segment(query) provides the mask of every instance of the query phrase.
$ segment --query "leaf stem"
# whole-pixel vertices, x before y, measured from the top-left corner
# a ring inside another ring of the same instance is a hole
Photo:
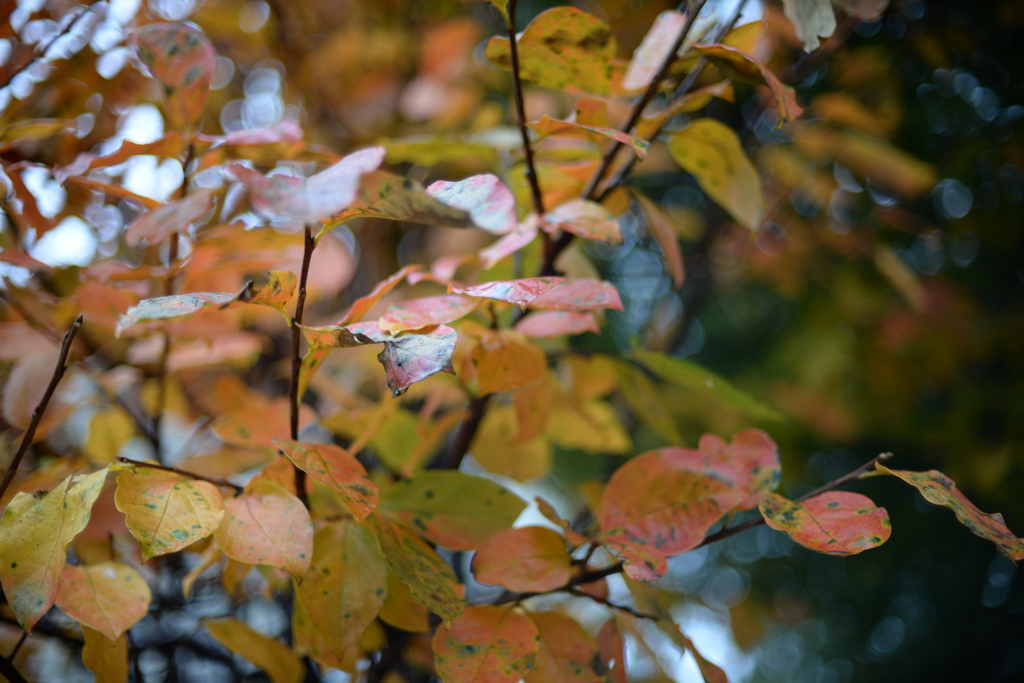
[[[296,442],[299,437],[299,416],[301,401],[299,394],[299,377],[302,361],[301,352],[301,331],[299,327],[302,323],[306,296],[306,287],[311,259],[316,243],[310,227],[307,223],[304,228],[304,248],[295,313],[291,321],[292,341],[291,380],[289,390],[290,420],[290,438]],[[308,507],[308,500],[305,483],[306,473],[294,465],[296,493],[297,497]]]
[[[71,346],[83,322],[83,315],[79,314],[63,338],[57,363],[50,381],[40,402],[33,412],[29,426],[24,434],[19,448],[9,466],[0,485],[0,499],[4,495],[15,475],[28,449],[32,443],[43,414],[58,384],[66,372],[66,363]]]
[[[117,461],[121,463],[173,473],[191,479],[199,481],[203,481],[219,487],[234,489],[236,496],[244,492],[244,487],[233,483],[225,479],[210,477],[178,468],[173,466],[169,466],[143,461],[134,460],[123,456],[117,456]]]

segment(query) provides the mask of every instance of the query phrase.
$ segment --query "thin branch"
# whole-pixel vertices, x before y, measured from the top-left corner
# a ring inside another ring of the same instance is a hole
[[[458,469],[470,446],[488,407],[491,395],[487,394],[472,399],[469,405],[468,414],[461,424],[449,450],[442,461],[441,468],[446,469]]]
[[[515,19],[517,0],[510,0],[507,10],[506,25],[510,42],[510,52],[514,91],[514,96],[517,118],[517,124],[521,134],[524,154],[527,167],[526,174],[530,184],[535,212],[540,216],[545,213],[540,185],[534,161],[533,153],[527,127],[518,53]]]
[[[657,621],[659,616],[638,611],[630,607],[612,602],[605,598],[595,595],[589,594],[575,588],[569,588],[564,592],[577,597],[588,598],[598,603],[606,606],[629,614],[637,618],[645,619]]]
[[[304,228],[304,252],[300,275],[298,295],[295,312],[291,322],[292,336],[292,349],[291,380],[289,390],[290,420],[290,436],[292,440],[298,440],[299,426],[299,415],[301,400],[298,389],[299,385],[299,377],[302,361],[301,352],[301,331],[299,326],[302,322],[306,296],[306,287],[311,258],[316,245],[310,226],[307,224]],[[296,466],[294,467],[296,494],[303,503],[308,506],[305,481],[306,473]]]
[[[191,479],[199,481],[203,481],[219,487],[230,488],[234,490],[236,495],[240,494],[244,492],[244,487],[233,483],[225,479],[211,477],[188,471],[172,466],[168,466],[142,461],[135,460],[122,456],[117,456],[117,461],[125,464],[129,464],[138,467],[153,469],[173,473]]]
[[[7,656],[8,661],[13,662],[14,660],[28,636],[27,632],[23,631],[21,636],[12,651],[8,657]]]
[[[0,674],[11,683],[29,683],[7,658],[0,657]]]
[[[22,439],[21,445],[8,468],[0,485],[0,499],[4,495],[15,475],[21,462],[32,443],[43,414],[59,382],[65,374],[67,357],[75,337],[83,322],[83,315],[79,315],[65,335],[61,347],[57,363],[50,381],[40,402],[33,412],[30,423]]]

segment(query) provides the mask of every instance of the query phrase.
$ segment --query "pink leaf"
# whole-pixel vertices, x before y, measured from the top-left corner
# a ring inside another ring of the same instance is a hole
[[[445,204],[468,212],[474,224],[485,231],[495,234],[506,234],[515,230],[517,225],[515,210],[515,200],[510,190],[493,175],[487,174],[474,176],[458,182],[438,181],[428,187],[425,191]]]
[[[536,298],[529,304],[530,308],[538,310],[579,310],[612,309],[622,311],[623,307],[617,289],[609,282],[587,279],[580,279],[564,283],[547,291]]]
[[[565,281],[562,277],[539,277],[515,280],[495,281],[464,287],[449,285],[449,291],[477,298],[486,298],[509,302],[524,307],[555,286]]]
[[[560,205],[544,216],[544,231],[551,233],[561,230],[584,238],[602,241],[614,245],[622,244],[623,240],[620,224],[603,205],[584,199],[576,199]]]
[[[574,335],[586,332],[600,333],[600,328],[593,313],[584,311],[542,311],[533,313],[518,322],[514,329],[525,336],[533,338],[552,338],[564,335]]]
[[[144,239],[151,245],[158,244],[170,235],[187,230],[189,225],[202,216],[213,207],[215,191],[207,188],[200,188],[183,199],[165,204],[137,217],[127,228],[125,238],[128,245],[136,246]]]
[[[406,330],[413,330],[458,320],[476,309],[480,302],[475,299],[459,295],[442,295],[411,300],[391,305],[385,314],[378,321],[378,326],[383,330],[394,333]]]

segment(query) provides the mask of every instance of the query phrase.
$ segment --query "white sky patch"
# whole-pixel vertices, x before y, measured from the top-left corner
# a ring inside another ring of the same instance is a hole
[[[84,266],[92,263],[97,247],[97,242],[93,229],[80,218],[72,216],[63,220],[57,227],[43,235],[32,247],[29,252],[32,257],[53,267]]]

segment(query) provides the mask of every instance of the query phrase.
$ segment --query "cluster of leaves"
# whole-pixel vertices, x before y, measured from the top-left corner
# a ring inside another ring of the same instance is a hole
[[[14,363],[4,388],[4,420],[24,432],[0,493],[12,492],[0,523],[0,580],[10,612],[28,635],[54,606],[83,627],[83,663],[105,681],[128,679],[129,629],[149,613],[156,559],[183,551],[198,556],[181,583],[184,597],[216,566],[226,590],[236,594],[255,568],[268,595],[292,595],[291,646],[259,634],[237,619],[207,620],[209,635],[280,681],[302,681],[309,661],[355,673],[368,658],[381,678],[394,651],[412,668],[435,672],[445,681],[626,681],[626,638],[637,631],[636,619],[651,619],[682,649],[692,652],[707,681],[725,680],[679,629],[653,582],[667,573],[669,558],[764,523],[812,551],[845,557],[881,545],[890,537],[890,516],[864,495],[835,490],[856,479],[883,473],[904,480],[1015,561],[1024,558],[1024,545],[997,515],[982,513],[942,473],[889,470],[878,459],[796,501],[775,493],[781,469],[778,447],[764,430],[744,429],[727,440],[710,433],[686,449],[664,387],[763,423],[780,419],[777,411],[696,364],[641,347],[625,355],[566,353],[566,337],[601,331],[623,298],[570,243],[575,238],[614,246],[624,241],[621,217],[636,202],[678,288],[686,278],[676,228],[657,201],[621,183],[638,161],[665,152],[740,227],[757,231],[773,202],[735,129],[703,112],[713,99],[732,99],[736,83],[758,86],[779,127],[803,113],[792,89],[754,56],[759,26],[698,25],[701,0],[684,12],[661,13],[627,65],[620,62],[613,32],[601,19],[573,7],[548,9],[517,33],[514,3],[495,2],[509,32],[485,45],[489,62],[512,71],[524,160],[515,166],[425,185],[385,165],[464,154],[467,142],[367,146],[344,155],[308,142],[295,122],[215,136],[199,133],[218,57],[211,41],[191,23],[153,23],[133,29],[127,42],[159,92],[169,132],[152,141],[84,152],[46,169],[82,207],[115,198],[136,208],[119,256],[80,269],[73,287],[7,286],[3,297],[16,320],[3,322],[4,360]],[[303,316],[309,293],[343,287],[330,272],[347,253],[336,233],[374,220],[461,229],[493,239],[485,246],[404,267],[314,326]],[[549,474],[555,449],[620,456],[634,453],[626,418],[648,427],[664,445],[628,458],[604,481],[585,481],[581,519],[568,521],[543,499],[533,501],[549,526],[514,526],[528,503],[491,479],[458,471],[468,451],[484,471],[526,482]],[[27,449],[58,432],[77,407],[73,396],[51,397],[69,358],[97,401],[81,457],[61,457],[14,478]],[[21,180],[25,163],[4,160],[11,225],[20,238],[0,251],[3,260],[49,278],[52,269],[30,257],[25,246],[56,226]],[[288,333],[288,397],[258,392],[222,366],[246,368],[264,349],[252,328]],[[107,172],[139,154],[179,161],[185,177],[174,196],[161,203],[116,182]],[[836,30],[832,5],[824,0],[794,0],[783,5],[808,50]],[[573,119],[526,121],[521,80],[577,95]],[[220,450],[169,459],[168,432],[194,403],[212,420],[200,429]],[[595,602],[608,610],[600,628],[588,631],[567,612],[531,598],[550,595]],[[855,166],[881,147],[832,144],[809,123],[794,123],[815,145]],[[22,142],[46,139],[68,123],[35,119],[8,124],[1,137]],[[458,554],[471,551],[473,581],[505,589],[484,603],[468,603]],[[142,462],[117,455],[136,433],[149,438],[156,459]],[[906,171],[913,163],[899,156],[892,181],[922,192],[929,181]],[[635,607],[610,601],[608,578],[622,573]],[[860,18],[876,16],[886,3],[834,2]],[[285,159],[323,167],[306,177],[293,167],[264,174]],[[384,378],[358,352],[331,353],[367,346],[378,354]],[[612,124],[622,102],[640,96],[626,125]],[[881,256],[879,267],[910,289],[899,266]],[[370,388],[359,394],[339,379],[347,371]],[[60,346],[53,330],[82,314]],[[396,298],[405,284],[428,296]],[[311,388],[318,394],[316,410],[303,399]],[[688,127],[665,131],[686,114]],[[244,486],[224,478],[247,474]]]

